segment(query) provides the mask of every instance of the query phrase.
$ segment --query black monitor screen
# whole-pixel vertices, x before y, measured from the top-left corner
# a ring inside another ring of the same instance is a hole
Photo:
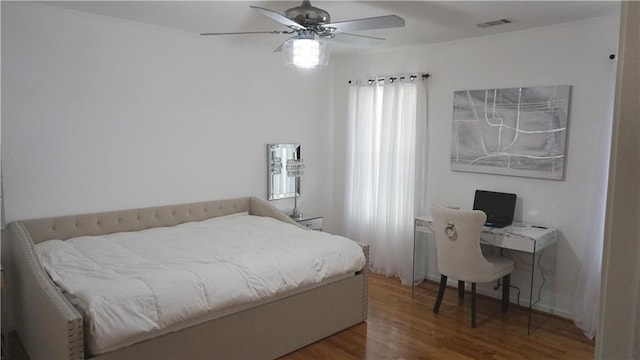
[[[476,190],[474,199],[473,210],[481,210],[485,212],[487,216],[487,221],[495,220],[513,222],[517,194],[496,192],[481,190]]]

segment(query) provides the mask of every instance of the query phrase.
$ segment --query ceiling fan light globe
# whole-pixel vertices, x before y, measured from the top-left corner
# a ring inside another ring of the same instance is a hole
[[[312,68],[320,66],[326,66],[328,62],[328,50],[326,42],[314,39],[292,39],[283,44],[283,52],[285,56],[286,65],[291,65],[300,68]]]

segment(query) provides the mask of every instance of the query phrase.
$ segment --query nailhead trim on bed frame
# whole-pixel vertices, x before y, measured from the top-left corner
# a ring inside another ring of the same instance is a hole
[[[38,259],[32,242],[27,231],[22,223],[17,222],[9,224],[9,229],[13,242],[12,246],[17,246],[21,248],[21,252],[14,252],[16,268],[16,272],[29,272],[36,283],[32,284],[17,283],[18,288],[23,285],[26,289],[17,289],[19,293],[24,294],[28,297],[35,297],[24,299],[20,298],[17,305],[19,316],[23,321],[17,324],[18,331],[21,336],[25,346],[29,348],[30,342],[39,343],[38,336],[31,337],[31,333],[21,332],[23,326],[41,328],[44,335],[53,331],[49,336],[65,336],[65,333],[55,333],[63,329],[46,329],[48,325],[46,316],[41,318],[39,312],[43,309],[26,309],[22,306],[28,306],[29,302],[38,300],[38,296],[46,297],[49,301],[45,303],[54,305],[59,316],[63,318],[67,325],[66,340],[67,347],[66,354],[63,354],[65,359],[84,359],[83,319],[80,314],[60,292],[57,287],[45,272]],[[50,354],[30,354],[30,356],[39,357],[45,357]],[[18,278],[23,278],[24,275],[18,274]],[[63,347],[64,342],[60,342]]]

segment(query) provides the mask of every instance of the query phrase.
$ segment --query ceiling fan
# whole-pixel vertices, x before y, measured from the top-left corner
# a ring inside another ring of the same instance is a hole
[[[289,28],[289,30],[202,33],[203,36],[220,35],[230,35],[261,34],[266,33],[284,35],[295,34],[274,50],[274,52],[284,51],[287,63],[300,67],[314,67],[328,64],[328,53],[325,40],[332,40],[346,43],[368,45],[377,45],[386,39],[348,33],[353,31],[401,27],[405,26],[405,20],[397,15],[390,15],[342,21],[332,23],[329,13],[322,9],[312,6],[309,0],[303,0],[301,5],[286,10],[284,14],[265,8],[254,6],[249,7]]]

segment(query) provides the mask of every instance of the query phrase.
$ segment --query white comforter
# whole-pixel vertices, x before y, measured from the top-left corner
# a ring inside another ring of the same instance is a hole
[[[311,285],[333,276],[361,270],[365,263],[363,252],[357,244],[349,239],[320,232],[304,230],[271,218],[239,214],[165,228],[155,228],[137,232],[118,233],[102,236],[80,237],[64,241],[52,240],[37,244],[36,249],[43,265],[54,281],[64,290],[72,295],[89,320],[89,328],[98,352],[113,350],[130,339],[183,322],[187,322],[238,305],[270,298],[302,286]]]

